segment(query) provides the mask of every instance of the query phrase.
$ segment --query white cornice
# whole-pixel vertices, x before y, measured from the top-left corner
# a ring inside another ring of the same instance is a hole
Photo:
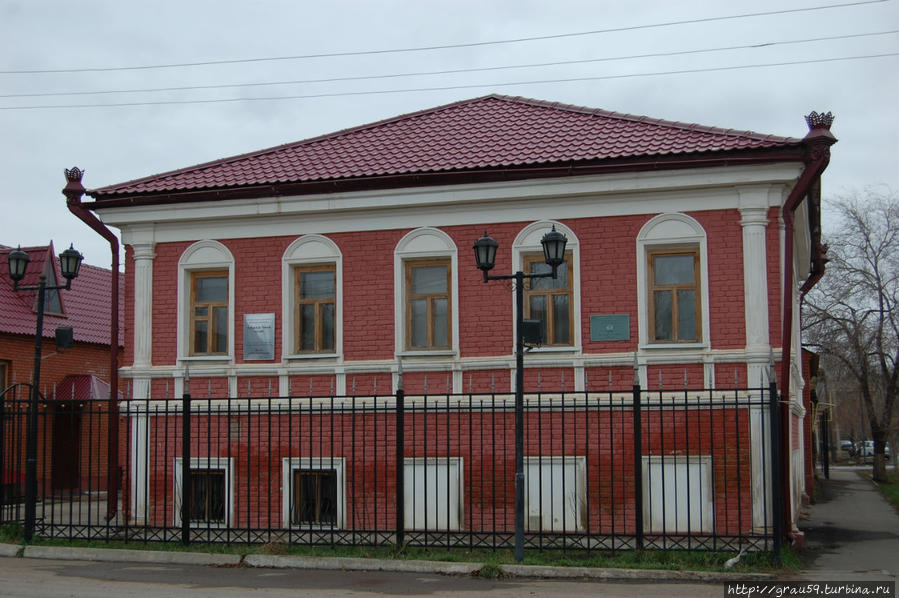
[[[681,210],[732,207],[738,207],[739,198],[733,189],[766,185],[791,185],[800,171],[799,165],[789,163],[777,164],[651,172],[622,173],[559,178],[322,194],[133,207],[101,208],[97,210],[105,223],[144,239],[147,235],[147,225],[151,223],[156,243],[197,237],[196,222],[208,223],[218,230],[217,238],[243,238],[257,236],[257,231],[243,231],[248,219],[265,225],[270,235],[293,234],[300,232],[339,232],[347,227],[359,230],[358,218],[346,218],[347,213],[357,213],[364,217],[367,230],[397,228],[397,216],[417,218],[419,227],[428,223],[469,224],[489,221],[495,212],[504,214],[503,220],[517,219],[526,211],[527,219],[584,216],[585,206],[595,216],[658,212],[657,202],[677,196]],[[536,206],[535,200],[553,200]],[[628,194],[628,201],[620,201],[621,194]],[[308,230],[297,231],[298,223]]]

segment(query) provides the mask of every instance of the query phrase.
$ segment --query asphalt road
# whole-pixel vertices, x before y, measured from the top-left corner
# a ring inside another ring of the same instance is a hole
[[[125,598],[133,596],[144,598],[221,598],[330,597],[427,596],[437,598],[487,596],[491,598],[531,597],[535,598],[622,597],[721,597],[723,593],[723,584],[649,584],[546,580],[488,580],[464,576],[402,573],[289,570],[122,563],[103,563],[14,558],[0,558],[0,596],[19,598]]]

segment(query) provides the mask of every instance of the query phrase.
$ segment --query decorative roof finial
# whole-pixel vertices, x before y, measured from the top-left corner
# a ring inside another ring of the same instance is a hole
[[[808,115],[804,117],[810,130],[817,129],[824,129],[829,130],[835,118],[831,112],[822,113],[818,113],[814,110]]]
[[[72,182],[81,182],[83,176],[85,171],[80,169],[76,165],[71,169],[64,169],[65,174],[67,181]]]

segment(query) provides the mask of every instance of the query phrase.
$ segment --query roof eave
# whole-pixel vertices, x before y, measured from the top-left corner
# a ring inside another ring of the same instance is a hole
[[[688,154],[559,163],[510,167],[411,173],[298,182],[290,182],[171,191],[124,194],[106,194],[93,190],[87,193],[96,200],[83,205],[92,210],[107,208],[269,197],[320,194],[411,187],[495,182],[527,179],[593,175],[598,174],[717,167],[792,161],[801,162],[803,157],[802,146],[798,144],[762,150]]]

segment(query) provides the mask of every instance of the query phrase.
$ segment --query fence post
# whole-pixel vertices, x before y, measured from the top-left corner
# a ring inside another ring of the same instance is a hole
[[[771,481],[773,528],[773,548],[775,560],[778,565],[782,563],[782,548],[784,536],[783,506],[781,452],[781,432],[780,405],[775,374],[772,366],[769,387],[769,392],[771,439]]]
[[[635,377],[633,389],[633,425],[634,459],[633,465],[634,471],[634,499],[635,533],[636,550],[642,550],[644,543],[643,499],[642,452],[642,434],[641,387],[637,378],[637,372],[635,368]]]
[[[190,424],[191,412],[191,397],[189,392],[184,392],[182,400],[182,438],[181,497],[181,543],[186,546],[190,543],[191,485],[190,463],[191,459],[191,452],[190,448],[191,440]]]
[[[396,431],[396,533],[395,541],[397,551],[402,551],[404,544],[404,431],[404,391],[402,387],[402,377],[400,373],[398,387],[396,393],[395,421]]]

